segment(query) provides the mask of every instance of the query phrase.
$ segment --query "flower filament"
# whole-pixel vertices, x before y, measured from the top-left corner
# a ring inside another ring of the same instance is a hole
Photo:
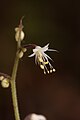
[[[46,72],[49,73],[55,72],[55,70],[48,60],[48,59],[45,58],[41,52],[37,51],[36,55],[37,53],[37,60],[36,58],[38,65],[39,63],[40,68],[44,70],[44,74],[46,74]]]

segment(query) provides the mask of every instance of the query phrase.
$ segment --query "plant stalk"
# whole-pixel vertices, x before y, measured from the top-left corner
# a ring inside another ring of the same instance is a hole
[[[16,77],[19,63],[19,50],[21,46],[21,42],[20,39],[17,43],[17,50],[15,59],[12,73],[11,82],[11,88],[12,96],[13,106],[14,110],[15,120],[20,120],[20,117],[18,105],[17,93],[16,86]]]
[[[20,120],[19,110],[18,105],[17,95],[16,84],[16,78],[17,72],[19,61],[19,57],[16,55],[15,61],[12,74],[11,85],[11,90],[12,96],[13,106],[14,110],[15,120]]]
[[[16,79],[19,62],[19,58],[20,60],[19,55],[19,51],[21,47],[21,32],[23,28],[22,22],[23,16],[20,21],[19,28],[18,26],[18,31],[15,31],[20,33],[16,35],[20,35],[16,37],[18,37],[17,46],[17,50],[15,59],[12,73],[11,80],[11,88],[12,98],[13,106],[14,110],[15,120],[20,120],[20,117],[18,105],[17,93],[16,84]]]

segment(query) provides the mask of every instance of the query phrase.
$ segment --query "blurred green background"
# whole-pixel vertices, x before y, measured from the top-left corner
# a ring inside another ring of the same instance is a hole
[[[16,43],[14,38],[15,34],[14,30],[16,26],[18,26],[20,18],[23,16],[25,16],[24,20],[23,20],[25,36],[25,41],[24,39],[23,44],[34,43],[38,45],[43,46],[47,44],[48,43],[50,43],[50,48],[58,49],[59,53],[47,52],[47,53],[54,61],[53,65],[56,69],[56,73],[55,73],[48,75],[44,75],[42,70],[41,70],[38,65],[37,67],[34,62],[34,58],[28,58],[27,56],[33,52],[30,50],[26,53],[24,57],[20,61],[17,78],[17,85],[19,105],[21,117],[22,120],[24,120],[25,116],[31,113],[33,113],[42,114],[46,116],[48,120],[80,120],[80,2],[77,0],[46,0],[42,1],[36,0],[5,0],[7,1],[1,0],[0,3],[0,59],[0,72],[2,72],[11,75],[12,70],[14,62],[15,55],[16,49]],[[12,104],[11,93],[10,88],[6,89],[3,89],[0,85],[0,120],[14,120],[13,108]]]

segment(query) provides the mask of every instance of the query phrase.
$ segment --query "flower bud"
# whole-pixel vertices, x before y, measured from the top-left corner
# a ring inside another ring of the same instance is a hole
[[[16,33],[15,36],[16,41],[22,40],[21,41],[24,39],[24,33],[21,29],[21,32],[19,28],[15,28]]]
[[[8,88],[9,86],[9,79],[6,78],[2,80],[1,83],[2,87],[4,88]]]
[[[22,48],[22,51],[25,52],[28,50],[26,48]]]
[[[22,50],[19,52],[19,58],[22,58],[24,54]]]
[[[4,78],[4,76],[0,76],[0,80],[1,82]]]

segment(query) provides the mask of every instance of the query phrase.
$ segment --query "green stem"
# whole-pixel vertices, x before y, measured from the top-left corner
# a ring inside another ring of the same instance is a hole
[[[12,96],[13,106],[14,110],[15,120],[20,120],[19,108],[18,107],[17,93],[16,86],[16,77],[18,68],[19,60],[19,51],[21,47],[21,32],[23,28],[22,22],[23,16],[21,20],[20,19],[20,24],[18,28],[19,31],[15,31],[18,32],[19,32],[19,36],[16,37],[18,37],[17,46],[17,50],[15,59],[12,73],[11,80],[11,88]]]
[[[19,52],[18,52],[21,45],[21,41],[19,40],[17,44],[17,51],[14,64],[12,73],[11,82],[11,88],[12,96],[13,106],[14,110],[15,120],[20,120],[19,110],[18,105],[17,95],[16,84],[16,77],[18,68],[19,60]]]
[[[15,61],[12,74],[11,85],[11,89],[12,95],[13,105],[15,117],[15,120],[20,120],[20,118],[18,106],[17,96],[16,85],[16,78],[18,66],[19,62],[19,58],[17,54],[15,60]]]

